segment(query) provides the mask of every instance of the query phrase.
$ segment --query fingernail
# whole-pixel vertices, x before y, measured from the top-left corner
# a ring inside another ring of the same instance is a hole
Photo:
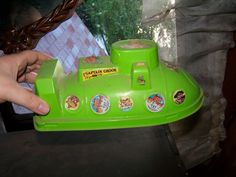
[[[38,111],[42,114],[47,114],[49,112],[49,108],[45,103],[41,103],[38,107]]]
[[[47,53],[43,53],[50,58],[54,58],[52,56],[52,54]]]
[[[30,88],[25,87],[23,88],[32,93],[33,93],[33,90]]]
[[[36,76],[39,74],[35,72],[29,72],[32,74]]]

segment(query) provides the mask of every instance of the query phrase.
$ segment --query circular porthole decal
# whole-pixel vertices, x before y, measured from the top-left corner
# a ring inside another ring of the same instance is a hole
[[[68,96],[65,101],[65,108],[68,110],[77,110],[79,108],[80,102],[79,98],[77,96],[71,95],[72,96]]]
[[[122,96],[124,97],[120,97],[119,101],[118,105],[119,103],[119,107],[122,111],[127,112],[131,110],[133,106],[133,101],[130,97],[126,96]]]
[[[165,102],[163,96],[162,96],[159,94],[153,94],[149,96],[146,101],[146,106],[149,111],[153,112],[157,112],[161,111],[165,104]]]
[[[93,112],[97,114],[104,114],[109,110],[110,106],[110,102],[108,98],[106,96],[102,95],[98,95],[94,96],[91,100],[91,101],[90,105]]]
[[[173,101],[177,104],[182,104],[184,102],[185,98],[185,94],[183,90],[177,90],[173,95]]]

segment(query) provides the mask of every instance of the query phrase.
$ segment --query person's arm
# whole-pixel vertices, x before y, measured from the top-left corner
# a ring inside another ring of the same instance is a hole
[[[42,63],[49,58],[48,56],[36,51],[25,51],[20,53],[16,54],[7,55],[0,57],[0,103],[8,101],[21,105],[31,110],[36,113],[41,114],[47,114],[49,110],[49,107],[47,103],[35,95],[31,90],[21,87],[17,82],[24,82],[33,83],[37,75],[37,71],[38,71]]]

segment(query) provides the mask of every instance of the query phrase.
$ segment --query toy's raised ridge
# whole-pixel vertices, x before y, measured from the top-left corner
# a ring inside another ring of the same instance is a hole
[[[157,48],[155,42],[147,40],[125,40],[117,42],[112,45],[111,57],[100,57],[93,56],[80,59],[77,73],[72,73],[68,75],[64,74],[63,70],[60,64],[57,60],[51,60],[44,63],[41,68],[35,83],[36,94],[46,101],[47,101],[51,108],[49,114],[45,116],[34,116],[34,122],[35,128],[40,131],[83,130],[125,128],[166,124],[186,117],[197,111],[201,106],[203,102],[203,94],[202,90],[190,75],[185,72],[181,69],[168,63],[163,62],[158,59]]]

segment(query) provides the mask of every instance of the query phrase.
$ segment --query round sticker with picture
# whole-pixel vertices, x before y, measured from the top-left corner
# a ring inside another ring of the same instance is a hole
[[[130,97],[126,96],[122,96],[124,97],[120,97],[119,102],[119,107],[122,111],[127,112],[131,110],[133,106],[133,101]]]
[[[89,56],[83,59],[85,60],[82,60],[86,63],[95,64],[96,63],[97,64],[102,63],[102,59],[100,57],[94,56]]]
[[[153,94],[149,96],[146,101],[146,106],[149,111],[154,112],[158,112],[162,110],[165,105],[165,102],[163,96],[162,96],[159,94]]]
[[[70,95],[72,96],[68,96],[65,101],[65,108],[68,110],[77,110],[79,107],[80,101],[78,97],[74,95]]]
[[[123,44],[119,47],[126,49],[134,49],[143,48],[147,48],[150,46],[142,41],[137,40],[135,39],[131,39],[133,40],[129,40],[126,44]]]
[[[90,105],[93,112],[97,114],[104,114],[109,110],[110,106],[110,102],[108,98],[106,96],[102,95],[98,95],[94,96],[91,100],[91,101]]]
[[[173,95],[173,99],[176,104],[182,104],[184,102],[185,98],[185,94],[183,90],[177,90]]]

